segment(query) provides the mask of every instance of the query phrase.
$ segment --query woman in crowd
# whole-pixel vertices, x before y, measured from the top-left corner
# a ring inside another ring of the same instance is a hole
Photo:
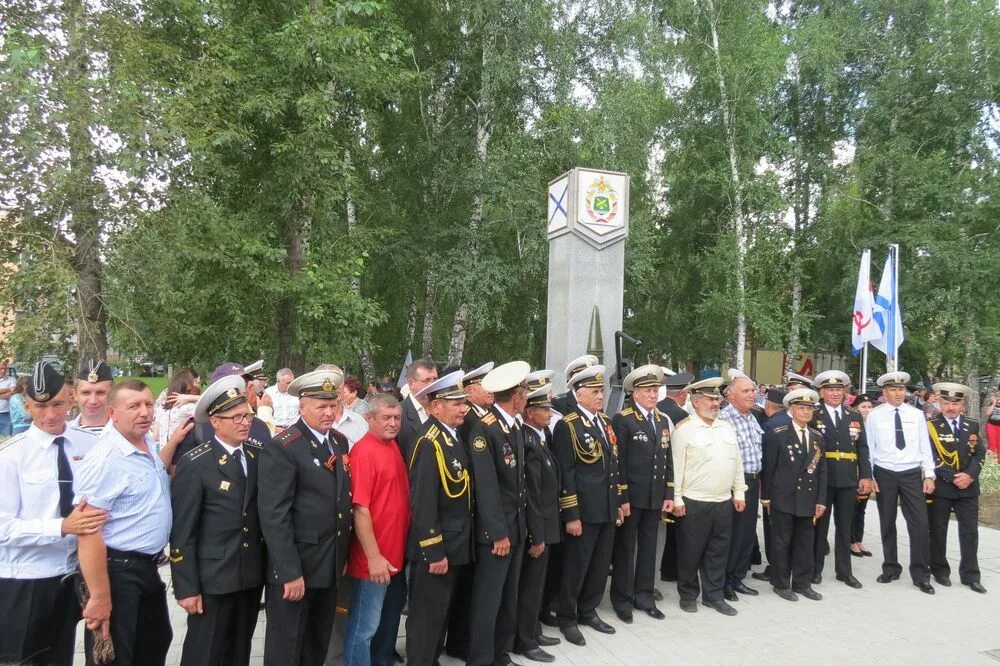
[[[986,432],[989,451],[993,452],[994,456],[1000,459],[1000,386],[998,386],[996,391],[993,396],[986,411]]]
[[[368,402],[360,396],[361,385],[358,377],[348,376],[341,385],[341,400],[345,408],[363,416],[369,411]]]
[[[169,440],[174,431],[185,423],[189,418],[193,418],[195,406],[200,395],[200,378],[191,368],[184,368],[174,374],[167,387],[158,398],[155,408],[155,431],[154,436],[157,443],[157,450],[162,449]]]
[[[850,549],[852,555],[858,557],[871,556],[871,552],[866,548],[862,541],[864,529],[865,515],[869,497],[865,495],[859,495],[856,505]],[[852,407],[860,412],[863,418],[867,419],[868,413],[874,408],[875,403],[869,394],[860,394],[853,403]]]
[[[26,375],[18,379],[14,388],[14,392],[9,399],[9,403],[12,431],[12,435],[16,435],[27,430],[30,426],[32,420],[26,409],[24,401],[25,397],[25,393],[30,376]]]

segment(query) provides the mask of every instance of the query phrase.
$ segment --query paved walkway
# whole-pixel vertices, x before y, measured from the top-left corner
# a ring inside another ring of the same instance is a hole
[[[619,630],[609,637],[583,627],[588,645],[583,648],[564,643],[549,650],[557,656],[557,664],[602,666],[660,664],[778,664],[827,663],[902,664],[927,663],[998,664],[1000,656],[1000,531],[981,527],[979,556],[983,583],[990,592],[982,596],[957,583],[957,525],[952,520],[949,540],[954,584],[950,589],[935,585],[937,595],[924,595],[908,581],[905,571],[908,555],[905,525],[900,516],[898,525],[903,578],[886,586],[875,583],[882,563],[875,503],[871,502],[868,510],[866,543],[875,556],[853,559],[855,575],[865,587],[855,591],[833,579],[833,561],[829,559],[824,583],[816,588],[825,596],[819,603],[801,599],[796,603],[781,600],[762,581],[746,581],[762,593],[756,598],[743,597],[734,606],[740,611],[737,617],[725,617],[701,605],[694,615],[679,610],[675,585],[657,582],[665,598],[659,605],[668,617],[660,622],[637,613],[632,626],[618,622],[606,597],[600,614]],[[183,612],[171,601],[174,640],[167,664],[178,664],[185,626]],[[264,622],[262,614],[254,640],[253,666],[262,666]],[[441,666],[454,666],[462,662],[443,656]],[[546,628],[546,634],[559,635],[556,629]],[[515,663],[534,663],[514,656]],[[76,662],[83,665],[82,651]],[[403,651],[403,636],[398,647]]]

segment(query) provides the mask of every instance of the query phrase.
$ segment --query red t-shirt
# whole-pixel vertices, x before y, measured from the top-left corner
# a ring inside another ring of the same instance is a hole
[[[374,533],[380,551],[393,567],[402,571],[405,547],[411,515],[410,510],[408,473],[399,448],[395,441],[384,443],[368,432],[350,450],[352,504],[367,507],[371,514]],[[355,534],[351,539],[347,569],[347,574],[353,577],[365,579],[370,578],[366,555],[358,538]]]

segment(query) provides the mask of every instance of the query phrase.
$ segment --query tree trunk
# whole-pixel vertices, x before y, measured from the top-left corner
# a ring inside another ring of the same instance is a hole
[[[99,187],[95,179],[94,147],[90,138],[90,128],[93,112],[89,91],[89,55],[85,41],[88,31],[85,8],[82,0],[67,0],[65,13],[67,48],[64,76],[69,162],[66,205],[70,215],[69,227],[75,238],[72,264],[77,279],[76,298],[78,304],[77,329],[78,368],[88,360],[107,360],[107,317],[103,289],[103,268],[100,258],[101,219],[96,205]]]
[[[412,350],[415,335],[417,312],[417,301],[414,295],[411,300],[407,318],[406,332],[405,337],[406,343],[406,347],[403,351],[402,357],[405,358],[406,352]]]
[[[743,186],[739,171],[739,158],[736,142],[736,128],[730,113],[727,89],[722,64],[718,31],[718,18],[713,0],[706,0],[709,12],[708,20],[711,38],[711,48],[713,53],[720,97],[720,104],[726,141],[733,201],[732,203],[734,230],[737,238],[736,275],[737,323],[734,347],[734,367],[742,372],[744,368],[744,352],[746,345],[747,334],[745,261],[747,253],[747,243],[743,205]]]
[[[290,367],[297,375],[305,371],[305,353],[300,347],[297,328],[298,318],[297,306],[298,302],[295,284],[301,271],[305,264],[305,242],[303,237],[304,229],[309,227],[307,215],[304,210],[299,216],[289,215],[285,222],[286,264],[290,283],[294,286],[279,300],[277,336],[277,367]]]
[[[421,357],[426,358],[430,358],[433,352],[433,344],[434,322],[436,315],[436,293],[437,287],[433,274],[428,274],[427,280],[423,327],[423,331],[421,349]]]
[[[375,370],[368,342],[363,342],[358,351],[360,365],[362,370],[362,374],[366,384],[372,384],[376,379]],[[348,192],[345,207],[348,236],[353,238],[357,223],[357,216],[355,200],[352,193]],[[351,279],[351,292],[360,300],[361,298],[361,283],[360,272]],[[345,169],[350,172],[352,168],[352,157],[349,150],[345,150]]]

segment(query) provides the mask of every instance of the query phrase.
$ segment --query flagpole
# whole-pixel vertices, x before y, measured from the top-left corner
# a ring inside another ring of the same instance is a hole
[[[893,285],[894,289],[893,304],[891,316],[891,323],[893,334],[892,338],[893,344],[893,372],[900,372],[898,360],[898,349],[900,344],[896,337],[896,323],[898,315],[899,302],[900,298],[899,293],[899,244],[892,244],[893,262]]]
[[[864,341],[862,349],[861,368],[861,393],[867,393],[867,373],[868,351],[868,342]]]

